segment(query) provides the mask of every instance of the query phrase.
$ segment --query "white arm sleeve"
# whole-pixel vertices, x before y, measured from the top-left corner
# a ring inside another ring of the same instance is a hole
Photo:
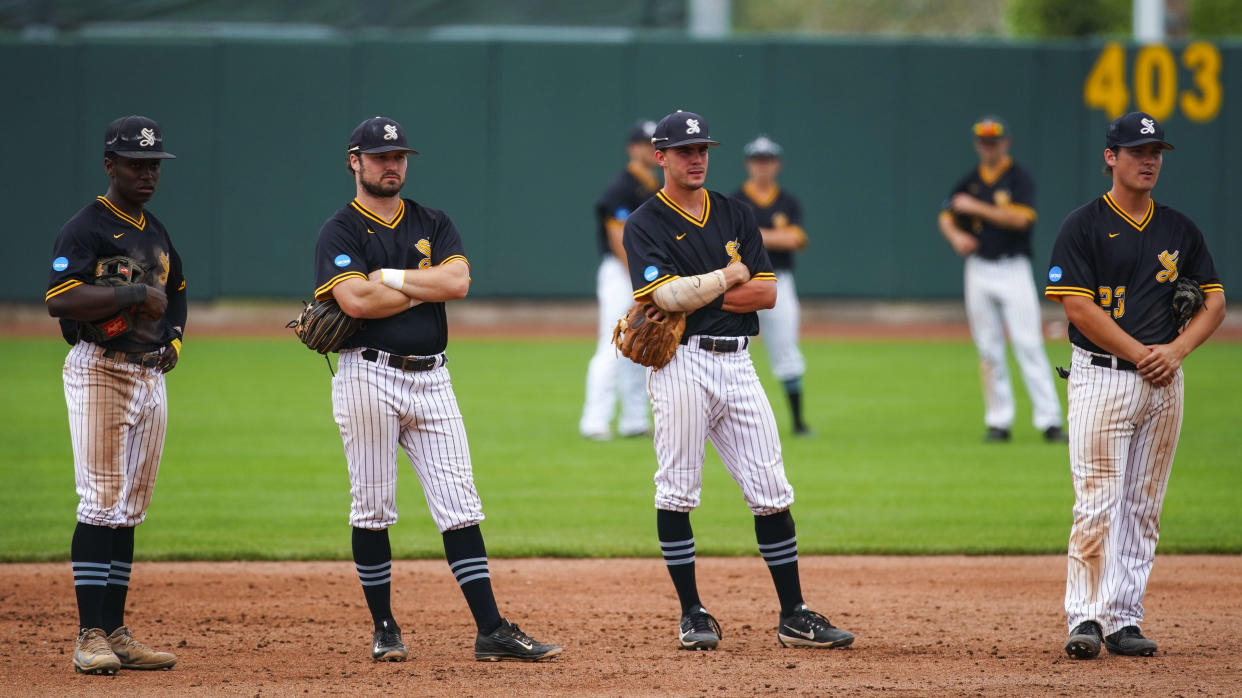
[[[718,269],[709,273],[687,277],[681,277],[659,287],[653,292],[651,297],[654,303],[663,310],[689,312],[702,307],[710,303],[727,290],[724,270]]]

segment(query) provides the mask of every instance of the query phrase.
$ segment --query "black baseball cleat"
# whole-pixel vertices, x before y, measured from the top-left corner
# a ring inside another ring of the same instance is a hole
[[[408,654],[403,642],[401,631],[393,619],[382,620],[373,635],[372,658],[377,661],[390,661],[401,662],[407,659]]]
[[[480,633],[476,636],[475,649],[475,657],[477,661],[522,661],[533,662],[550,660],[562,652],[562,647],[550,644],[539,643],[520,630],[517,625],[501,618],[501,624],[493,631],[485,635]]]
[[[1049,443],[1068,443],[1068,436],[1060,426],[1053,426],[1043,431],[1043,436],[1044,440]]]
[[[1010,441],[1010,430],[996,427],[989,427],[986,432],[983,439],[984,442],[998,443]]]
[[[1094,621],[1084,621],[1076,626],[1071,632],[1065,646],[1065,650],[1068,656],[1073,659],[1092,659],[1098,656],[1101,648],[1102,636],[1102,631],[1098,623]]]
[[[1104,644],[1108,651],[1113,654],[1128,656],[1142,656],[1147,657],[1154,656],[1158,645],[1153,641],[1143,636],[1137,626],[1126,626],[1104,638]]]
[[[835,627],[822,615],[810,610],[804,602],[792,613],[781,618],[778,630],[778,638],[782,646],[787,647],[834,649],[835,648],[845,648],[851,645],[855,638],[852,633]]]
[[[722,636],[722,632],[718,623],[701,605],[696,605],[691,608],[690,612],[682,616],[679,627],[679,641],[681,649],[692,650],[715,650]]]

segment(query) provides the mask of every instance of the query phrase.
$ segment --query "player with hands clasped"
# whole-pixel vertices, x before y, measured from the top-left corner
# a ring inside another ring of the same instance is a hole
[[[446,366],[447,329],[444,302],[466,297],[470,270],[457,229],[445,213],[398,196],[405,181],[408,154],[414,154],[399,123],[377,116],[361,123],[352,133],[347,150],[347,166],[356,183],[356,198],[333,215],[322,227],[316,249],[316,300],[334,298],[348,315],[367,321],[340,346],[339,369],[332,381],[333,412],[344,443],[351,489],[352,550],[357,571],[374,625],[372,656],[376,661],[404,661],[408,654],[391,609],[391,552],[388,528],[396,522],[397,446],[404,449],[421,483],[432,518],[443,537],[446,558],[476,623],[475,658],[481,661],[552,659],[562,648],[537,642],[500,615],[492,590],[484,542],[479,525],[484,518],[474,481],[465,428]]]
[[[180,260],[162,223],[145,208],[159,185],[162,160],[176,157],[163,151],[163,134],[156,121],[137,115],[113,120],[105,133],[104,164],[110,188],[67,221],[55,242],[46,302],[49,314],[60,319],[62,334],[71,347],[63,371],[79,503],[71,553],[80,629],[72,663],[79,674],[115,674],[118,669],[170,669],[177,660],[173,654],[151,650],[134,638],[123,620],[132,567],[135,527],[145,521],[162,455],[167,418],[165,374],[176,366],[187,315],[185,284]]]
[[[1010,138],[1007,125],[996,116],[983,116],[971,127],[980,164],[956,183],[938,219],[939,230],[959,256],[965,257],[964,279],[966,311],[971,332],[980,357],[980,371],[985,403],[986,442],[1008,442],[1015,413],[1015,403],[1005,354],[1006,332],[1010,340],[1033,406],[1032,422],[1048,442],[1065,442],[1061,408],[1042,340],[1039,303],[1030,262],[1032,230],[1037,216],[1034,206],[1035,184],[1029,173],[1009,157]]]
[[[794,435],[807,436],[811,434],[803,419],[802,402],[805,362],[798,346],[800,311],[794,276],[794,254],[807,246],[807,236],[802,226],[802,208],[797,198],[779,186],[777,179],[782,167],[782,147],[768,137],[761,134],[743,148],[748,179],[732,197],[751,205],[776,276],[777,298],[773,308],[759,311],[760,331],[767,347],[772,373],[781,383],[790,404]]]
[[[1225,315],[1224,291],[1199,228],[1183,213],[1153,201],[1151,194],[1159,176],[1165,150],[1171,150],[1162,126],[1148,114],[1134,111],[1113,121],[1107,129],[1104,162],[1113,182],[1110,192],[1068,214],[1053,249],[1045,295],[1064,304],[1073,354],[1068,378],[1070,461],[1075,497],[1069,542],[1065,608],[1070,635],[1064,650],[1074,659],[1097,657],[1102,643],[1112,654],[1153,656],[1157,644],[1140,633],[1144,595],[1157,544],[1160,513],[1182,424],[1184,397],[1182,360],[1217,330]],[[1181,303],[1178,282],[1191,279],[1206,296],[1183,330],[1173,308]]]
[[[789,511],[794,492],[785,475],[776,421],[746,348],[759,328],[756,310],[773,307],[777,291],[772,268],[751,208],[734,199],[704,188],[710,146],[719,144],[710,138],[706,119],[692,112],[678,111],[658,122],[653,139],[657,162],[664,172],[664,187],[627,219],[623,238],[636,301],[652,301],[664,313],[687,313],[680,346],[668,363],[647,373],[655,425],[657,531],[663,556],[681,604],[679,646],[684,649],[715,649],[721,638],[720,626],[701,604],[695,577],[695,544],[689,514],[700,502],[705,442],[710,438],[753,513],[759,548],[774,581],[780,605],[778,640],[785,646],[826,648],[848,646],[855,636],[832,626],[823,616],[808,609],[801,595],[794,521]]]
[[[632,287],[626,266],[622,237],[624,222],[629,215],[654,194],[659,185],[654,173],[654,152],[650,140],[655,127],[655,122],[643,120],[629,130],[626,147],[628,158],[627,167],[616,175],[603,192],[595,206],[598,242],[601,259],[597,274],[597,297],[599,305],[599,322],[597,348],[588,365],[585,402],[579,424],[579,433],[590,440],[606,440],[612,437],[611,422],[616,404],[620,403],[617,431],[623,438],[650,434],[649,409],[645,385],[645,372],[642,367],[618,355],[612,344],[613,325],[631,304]]]

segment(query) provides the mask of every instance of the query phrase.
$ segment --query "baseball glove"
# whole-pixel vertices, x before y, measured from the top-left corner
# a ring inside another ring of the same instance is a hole
[[[362,321],[347,315],[333,298],[308,302],[297,318],[286,325],[287,328],[292,328],[298,338],[309,348],[321,354],[325,354],[339,350],[343,343],[358,330]]]
[[[95,275],[92,283],[99,286],[124,287],[142,283],[146,272],[145,268],[135,260],[122,256],[112,256],[96,260]],[[81,324],[84,339],[98,343],[112,340],[133,331],[135,319],[135,307],[124,307],[114,316]]]
[[[667,364],[674,356],[685,328],[685,313],[660,310],[657,306],[649,302],[634,304],[618,322],[613,333],[613,342],[622,355],[641,365],[652,367],[657,370]],[[658,312],[664,315],[663,320],[655,320],[652,316]]]
[[[1205,296],[1198,283],[1185,277],[1179,277],[1175,283],[1172,299],[1172,309],[1177,327],[1179,331],[1185,327],[1203,305],[1205,300]]]

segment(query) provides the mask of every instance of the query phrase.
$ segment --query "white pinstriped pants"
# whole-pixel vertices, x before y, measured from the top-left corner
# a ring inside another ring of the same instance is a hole
[[[421,483],[432,519],[441,532],[476,524],[485,519],[475,485],[464,422],[453,392],[448,370],[442,363],[430,371],[407,372],[386,365],[388,353],[379,352],[380,363],[361,359],[361,348],[341,351],[338,370],[332,382],[334,416],[343,440],[351,488],[350,526],[381,531],[396,523],[397,445],[404,449]]]
[[[1069,451],[1075,496],[1072,527],[1068,545],[1068,566],[1065,607],[1069,629],[1086,620],[1095,620],[1108,635],[1127,625],[1138,625],[1143,619],[1143,601],[1159,535],[1159,519],[1182,423],[1185,388],[1181,369],[1171,384],[1159,389],[1135,373],[1090,364],[1092,354],[1074,346],[1069,381]]]
[[[695,335],[679,348],[672,361],[663,368],[648,372],[648,390],[652,401],[657,462],[655,508],[686,512],[699,506],[706,440],[711,440],[754,515],[767,515],[785,510],[793,503],[793,489],[785,475],[776,421],[747,349],[729,353],[716,353],[702,350]]]
[[[160,370],[103,358],[104,347],[88,342],[79,342],[69,351],[62,371],[74,459],[75,481],[78,496],[77,521],[91,525],[132,527],[142,523],[151,500],[165,437],[167,418],[165,378]]]
[[[765,343],[773,376],[778,380],[785,381],[801,377],[805,372],[805,361],[798,345],[800,322],[800,308],[793,271],[778,269],[775,273],[777,282],[777,298],[773,308],[758,311],[761,332],[760,337]]]

